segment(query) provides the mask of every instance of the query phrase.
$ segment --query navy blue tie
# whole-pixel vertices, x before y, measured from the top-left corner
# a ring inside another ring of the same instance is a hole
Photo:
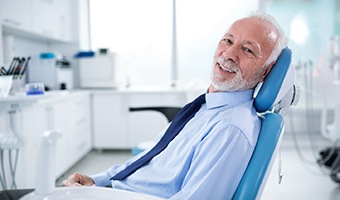
[[[185,125],[196,113],[200,108],[203,103],[205,103],[205,94],[202,94],[192,102],[184,106],[177,114],[163,136],[160,140],[150,151],[140,158],[128,166],[123,170],[111,178],[111,180],[122,180],[126,178],[152,159],[153,157],[157,155],[165,149],[168,145],[177,135],[182,129]]]

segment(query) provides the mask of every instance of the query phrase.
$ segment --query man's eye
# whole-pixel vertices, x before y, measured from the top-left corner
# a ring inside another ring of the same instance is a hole
[[[250,49],[246,47],[243,48],[245,52],[250,53],[254,55],[253,51]]]
[[[230,44],[234,44],[233,43],[230,39],[224,39],[224,41]]]

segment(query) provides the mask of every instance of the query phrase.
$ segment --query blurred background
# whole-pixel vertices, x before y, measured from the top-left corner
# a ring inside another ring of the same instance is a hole
[[[135,136],[134,132],[158,132],[167,122],[161,117],[149,113],[145,115],[129,112],[128,107],[138,105],[137,100],[144,99],[144,105],[182,105],[199,91],[204,91],[210,83],[210,73],[213,55],[218,42],[224,33],[235,20],[246,16],[253,10],[263,10],[274,16],[284,29],[289,39],[289,48],[293,51],[292,64],[296,69],[295,80],[300,89],[300,102],[285,115],[286,127],[281,149],[281,156],[275,163],[262,199],[340,199],[339,179],[340,163],[340,87],[339,39],[340,33],[340,2],[336,0],[247,0],[243,1],[227,0],[186,0],[182,1],[166,0],[23,0],[0,0],[0,33],[0,65],[8,68],[16,57],[30,58],[27,71],[22,78],[13,81],[10,96],[25,92],[26,83],[39,82],[44,83],[45,91],[49,90],[61,99],[59,91],[68,97],[78,92],[86,93],[84,106],[79,110],[87,109],[86,114],[79,114],[88,118],[65,122],[65,116],[61,115],[59,122],[56,113],[67,112],[67,106],[53,107],[56,100],[46,101],[23,107],[16,110],[20,131],[27,140],[18,161],[18,174],[26,174],[27,163],[23,164],[31,156],[36,157],[35,143],[29,143],[39,136],[29,136],[26,130],[32,127],[32,115],[41,120],[41,128],[35,128],[31,132],[41,131],[47,128],[55,127],[72,131],[75,124],[80,123],[89,131],[83,142],[86,147],[73,155],[68,164],[60,165],[58,173],[59,182],[69,174],[77,170],[87,173],[95,173],[108,167],[113,163],[105,161],[118,159],[116,163],[122,162],[131,156],[129,151],[131,147],[146,139],[153,138],[157,134]],[[13,103],[11,109],[2,109],[0,117],[0,133],[8,133],[11,127]],[[161,123],[150,131],[147,127],[141,131],[138,127],[150,122],[143,122],[148,117]],[[33,187],[31,179],[33,175],[28,175],[21,187]],[[281,167],[284,174],[282,184],[277,183],[278,171]],[[329,167],[324,163],[331,155],[335,156]],[[66,150],[67,142],[80,136],[74,135],[64,140]],[[331,151],[324,159],[320,153],[327,149]],[[113,115],[107,116],[106,110],[112,111]],[[60,159],[68,151],[58,154]],[[108,136],[112,132],[117,132],[115,136]],[[8,101],[4,100],[0,102],[3,106]],[[111,127],[108,119],[115,122]],[[105,139],[110,137],[115,143]],[[58,125],[64,122],[69,125]]]

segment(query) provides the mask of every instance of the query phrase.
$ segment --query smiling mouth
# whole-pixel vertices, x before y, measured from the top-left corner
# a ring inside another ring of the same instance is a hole
[[[223,72],[232,73],[237,73],[237,68],[232,66],[229,66],[231,65],[225,62],[221,64],[220,62],[217,62],[217,64],[219,67]]]
[[[222,71],[233,73],[234,73],[236,72],[218,63],[219,67],[223,70]]]
[[[236,73],[237,69],[237,68],[233,66],[233,64],[228,61],[225,61],[222,57],[218,57],[216,61],[216,63],[222,71],[232,73]]]

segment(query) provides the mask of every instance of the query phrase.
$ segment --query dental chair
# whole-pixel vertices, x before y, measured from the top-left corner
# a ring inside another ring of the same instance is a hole
[[[234,195],[233,200],[256,199],[260,199],[262,193],[272,166],[279,148],[283,134],[284,128],[284,122],[282,114],[286,113],[289,106],[297,104],[299,97],[298,89],[294,84],[294,70],[293,66],[290,66],[291,58],[291,50],[285,47],[282,52],[275,65],[264,81],[254,100],[254,106],[262,120],[261,128],[257,143],[254,152],[240,183]]]
[[[261,131],[253,154],[251,159],[233,198],[235,200],[256,199],[260,198],[267,180],[273,162],[280,145],[284,129],[284,122],[282,114],[286,114],[289,106],[297,104],[299,97],[298,89],[294,84],[294,68],[290,65],[291,61],[291,49],[285,48],[282,52],[276,63],[266,78],[262,85],[257,88],[257,94],[255,94],[254,105],[255,108],[262,121]],[[169,122],[171,121],[180,108],[174,107],[140,107],[136,108],[130,108],[130,111],[156,111],[160,112],[166,116]],[[154,144],[150,141],[146,141],[132,148],[132,154],[135,155],[149,148]]]

